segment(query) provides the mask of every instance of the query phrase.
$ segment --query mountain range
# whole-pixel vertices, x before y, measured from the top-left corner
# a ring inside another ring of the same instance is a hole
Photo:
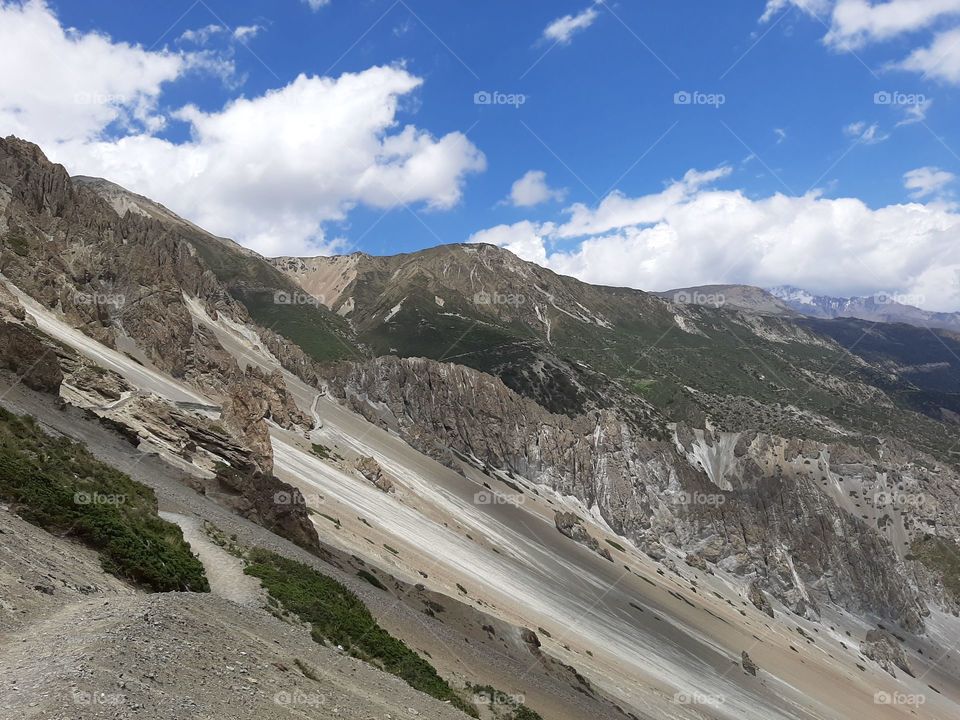
[[[449,244],[409,254],[265,258],[105,179],[70,176],[30,142],[0,139],[0,530],[11,540],[0,544],[0,709],[9,716],[55,717],[67,703],[82,717],[331,717],[634,718],[956,717],[960,711],[960,664],[951,649],[960,628],[960,447],[960,344],[955,317],[886,302],[817,298],[793,289],[708,286],[659,293],[586,284],[485,244]]]

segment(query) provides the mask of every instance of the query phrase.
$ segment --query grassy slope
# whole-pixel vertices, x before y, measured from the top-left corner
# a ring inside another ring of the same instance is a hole
[[[377,665],[407,682],[410,686],[440,700],[447,701],[473,717],[477,717],[476,709],[464,702],[437,673],[433,666],[379,626],[367,608],[357,596],[339,582],[302,564],[261,549],[254,549],[249,552],[246,573],[259,578],[269,594],[287,610],[311,625],[313,638],[322,643],[328,641],[341,645],[358,658]]]
[[[30,417],[18,417],[0,408],[0,497],[27,521],[59,535],[74,538],[99,552],[104,569],[111,574],[154,591],[210,591],[201,563],[194,557],[179,528],[158,517],[156,499],[152,490],[131,480],[128,476],[96,460],[82,445],[63,438],[49,437]]]

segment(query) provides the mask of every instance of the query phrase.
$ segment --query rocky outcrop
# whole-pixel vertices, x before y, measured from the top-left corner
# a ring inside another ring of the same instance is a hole
[[[860,646],[860,650],[864,656],[874,661],[892,676],[896,677],[895,669],[898,668],[912,677],[914,674],[903,648],[892,634],[883,630],[873,629],[868,632],[865,639]]]
[[[355,467],[360,474],[383,492],[394,492],[394,485],[392,481],[384,472],[381,466],[373,457],[367,456],[360,456],[355,463]]]
[[[752,581],[749,586],[747,595],[750,602],[759,610],[763,612],[773,619],[775,617],[773,609],[767,597],[760,588],[756,581]]]
[[[498,379],[471,369],[418,358],[384,358],[365,363],[340,365],[328,376],[331,392],[364,417],[397,432],[418,449],[441,459],[448,447],[579,498],[588,508],[596,505],[606,523],[642,548],[668,544],[728,571],[757,578],[758,586],[802,616],[817,619],[821,602],[832,602],[853,610],[870,611],[914,629],[922,628],[925,609],[889,542],[868,523],[841,506],[824,490],[822,473],[812,472],[823,457],[837,457],[827,470],[861,482],[861,463],[877,465],[876,459],[853,455],[850,449],[799,439],[784,439],[758,433],[723,433],[677,426],[673,443],[647,439],[613,409],[572,417],[552,414],[531,400],[513,393]],[[936,473],[941,484],[954,475],[941,466]],[[910,460],[893,455],[885,463],[905,466]]]
[[[57,394],[64,375],[58,363],[56,352],[52,344],[41,341],[37,335],[25,326],[14,322],[7,322],[0,320],[0,368],[11,371],[19,380],[32,389]]]
[[[583,524],[583,520],[573,513],[559,511],[555,513],[555,526],[565,536],[587,547],[611,562],[613,561],[611,554],[607,548],[601,547],[597,539],[591,536]]]
[[[746,651],[742,651],[741,664],[744,671],[749,675],[756,676],[759,668],[756,664],[750,657]]]

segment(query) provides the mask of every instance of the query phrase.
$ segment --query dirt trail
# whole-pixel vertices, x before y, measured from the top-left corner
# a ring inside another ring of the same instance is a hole
[[[180,526],[187,542],[203,564],[213,594],[238,604],[250,607],[262,607],[266,599],[258,580],[245,574],[243,562],[214,543],[204,531],[201,522],[198,518],[171,512],[160,512],[161,517]]]

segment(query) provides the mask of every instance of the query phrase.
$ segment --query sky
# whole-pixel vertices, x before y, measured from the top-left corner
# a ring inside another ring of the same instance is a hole
[[[831,295],[884,294],[931,310],[960,311],[960,0],[488,0],[468,3],[445,0],[130,0],[0,0],[0,132],[34,141],[72,173],[104,177],[149,197],[206,228],[270,256],[354,252],[389,255],[452,242],[492,242],[549,268],[594,283],[660,290],[708,283],[787,284]]]

